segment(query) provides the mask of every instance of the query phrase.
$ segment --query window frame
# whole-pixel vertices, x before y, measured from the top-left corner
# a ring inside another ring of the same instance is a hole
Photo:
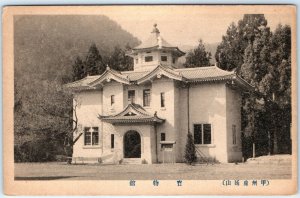
[[[115,147],[115,138],[114,134],[111,134],[111,149],[114,149]]]
[[[165,132],[161,132],[160,135],[160,141],[166,141],[166,133]],[[163,139],[163,137],[164,137],[164,138]]]
[[[83,141],[84,146],[88,147],[92,147],[99,146],[100,143],[99,139],[100,135],[99,137],[99,127],[84,127],[84,143]],[[87,137],[88,137],[89,137],[89,141],[87,141]],[[87,132],[89,135],[87,136]]]
[[[135,95],[136,97],[135,90],[128,90],[127,93],[127,99],[128,103],[130,101],[131,104],[135,103],[136,98]],[[134,94],[133,101],[130,100],[129,96],[129,92],[133,92]]]
[[[150,107],[151,105],[151,89],[143,89],[143,107]],[[145,98],[146,94],[145,95],[146,91],[150,91],[149,92],[148,100],[146,100],[146,96]]]
[[[194,144],[196,145],[200,145],[204,146],[213,145],[213,127],[211,123],[204,122],[202,123],[194,123],[193,126],[193,132]],[[209,125],[210,127],[210,143],[205,143],[205,138],[206,140],[205,136],[204,125]],[[195,126],[199,125],[198,126],[200,125],[201,127],[201,129],[200,136],[201,134],[200,141],[196,141],[198,140],[195,138]]]
[[[144,57],[145,64],[146,63],[153,62],[153,55],[148,55]],[[149,59],[149,60],[148,61],[148,59]]]
[[[111,101],[110,102],[112,107],[115,103],[115,95],[111,95],[110,98]]]
[[[163,62],[167,62],[168,60],[168,56],[166,55],[161,55],[160,60]],[[163,56],[165,59],[166,60],[163,60]]]
[[[165,108],[166,107],[165,100],[165,92],[161,92],[160,95],[160,104],[161,108]]]

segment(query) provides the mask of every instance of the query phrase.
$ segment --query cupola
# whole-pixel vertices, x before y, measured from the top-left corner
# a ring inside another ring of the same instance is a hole
[[[177,47],[170,44],[161,37],[160,32],[156,24],[154,24],[150,36],[138,46],[134,47],[129,55],[134,59],[134,71],[149,71],[155,69],[159,65],[176,68],[179,68],[180,66],[178,63],[178,58],[186,54]]]

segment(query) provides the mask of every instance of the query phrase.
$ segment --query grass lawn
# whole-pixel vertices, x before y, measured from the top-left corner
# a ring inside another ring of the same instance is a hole
[[[81,180],[149,180],[157,179],[164,180],[174,180],[178,179],[189,180],[210,180],[233,179],[241,179],[239,180],[248,179],[291,179],[291,165],[287,164],[218,164],[210,165],[202,164],[191,166],[179,163],[175,164],[156,164],[148,165],[150,164],[132,165],[67,165],[66,163],[56,162],[51,163],[15,163],[15,180],[52,180],[56,179]]]

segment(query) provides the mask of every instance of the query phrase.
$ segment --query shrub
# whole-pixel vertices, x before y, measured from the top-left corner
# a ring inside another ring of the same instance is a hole
[[[193,138],[192,134],[189,131],[187,135],[187,140],[185,148],[185,162],[189,164],[190,165],[197,160],[196,151]]]

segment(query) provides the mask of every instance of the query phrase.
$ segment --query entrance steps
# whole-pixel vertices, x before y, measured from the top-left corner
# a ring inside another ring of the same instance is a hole
[[[122,164],[142,164],[142,162],[141,158],[123,158],[122,160]]]

